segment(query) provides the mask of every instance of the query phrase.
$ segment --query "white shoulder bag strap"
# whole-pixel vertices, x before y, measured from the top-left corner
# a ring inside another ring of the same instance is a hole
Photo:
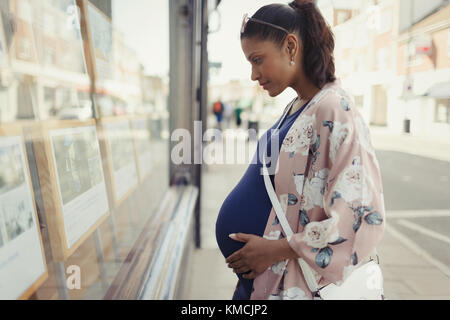
[[[278,199],[270,179],[268,170],[266,164],[264,155],[260,158],[262,158],[262,164],[264,181],[266,189],[270,199],[279,221],[288,239],[294,234],[287,220],[280,203]],[[317,292],[320,288],[318,285],[312,269],[302,258],[298,258],[298,262],[301,268],[309,289],[313,292]],[[279,128],[295,102],[298,99],[294,99],[289,106],[285,111],[276,129],[280,129]],[[285,260],[285,267],[289,261]]]
[[[288,239],[294,234],[288,222],[285,214],[277,197],[272,184],[269,177],[269,173],[266,166],[265,160],[263,155],[262,159],[263,165],[263,173],[265,186],[279,221]],[[298,258],[298,262],[301,268],[309,289],[313,292],[317,292],[320,288],[318,285],[313,272],[311,268],[302,258]]]

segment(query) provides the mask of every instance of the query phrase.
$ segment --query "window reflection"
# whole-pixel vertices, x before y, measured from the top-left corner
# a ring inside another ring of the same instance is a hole
[[[135,51],[127,46],[124,35],[113,28],[111,18],[89,1],[63,0],[0,0],[0,295],[0,299],[102,299],[117,278],[127,256],[133,248],[140,233],[159,205],[168,186],[168,139],[167,86],[162,79],[146,76]],[[66,283],[67,270],[78,270],[82,272],[80,288],[75,290]]]

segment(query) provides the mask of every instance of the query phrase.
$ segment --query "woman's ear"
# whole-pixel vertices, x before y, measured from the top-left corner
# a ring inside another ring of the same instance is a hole
[[[298,52],[299,48],[299,42],[297,38],[294,34],[289,34],[286,38],[285,42],[285,46],[287,55],[291,58],[295,58]]]

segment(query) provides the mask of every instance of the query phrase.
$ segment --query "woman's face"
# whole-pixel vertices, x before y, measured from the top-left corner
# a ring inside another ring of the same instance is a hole
[[[265,91],[266,89],[271,97],[275,97],[284,91],[291,84],[297,68],[297,60],[295,66],[290,65],[291,57],[287,45],[281,48],[271,41],[264,41],[251,38],[245,38],[241,40],[241,45],[246,58],[250,62],[252,67],[251,78],[254,81],[258,81]]]

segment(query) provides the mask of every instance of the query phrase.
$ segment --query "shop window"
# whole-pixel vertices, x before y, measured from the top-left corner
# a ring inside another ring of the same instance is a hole
[[[438,99],[436,101],[435,118],[435,122],[442,123],[450,123],[450,99]]]
[[[423,60],[422,55],[418,55],[416,52],[416,46],[413,40],[407,44],[406,56],[405,58],[409,67],[418,66],[420,66],[423,62]]]
[[[163,90],[163,79],[153,79],[162,88],[153,90],[139,80],[145,78],[140,68],[141,63],[132,49],[119,39],[113,25],[110,13],[106,14],[88,1],[64,0],[0,0],[0,299],[103,299],[115,286],[126,259],[132,251],[140,234],[152,217],[169,187],[169,139],[161,134],[168,126],[166,96]],[[146,88],[154,94],[155,110],[144,108],[143,93]],[[88,28],[84,29],[79,23],[77,5],[87,5],[79,11]],[[88,72],[87,65],[93,66],[93,73]],[[153,42],[143,34],[143,41]],[[116,61],[125,61],[120,66]]]

